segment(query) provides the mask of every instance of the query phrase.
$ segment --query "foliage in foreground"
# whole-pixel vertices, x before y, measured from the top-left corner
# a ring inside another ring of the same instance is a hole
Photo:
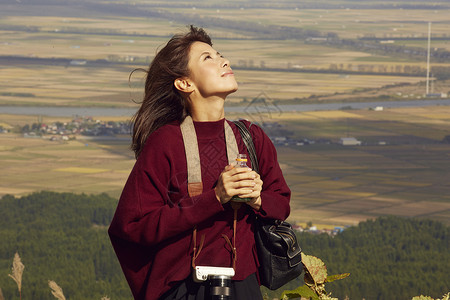
[[[412,300],[449,300],[450,298],[450,292],[442,296],[442,299],[433,299],[432,297],[426,296],[420,295],[422,296],[417,296],[412,298]]]
[[[280,297],[284,300],[301,297],[314,300],[337,300],[337,298],[332,298],[331,293],[327,293],[325,289],[325,283],[346,278],[351,274],[347,273],[339,274],[336,275],[328,276],[326,267],[322,260],[316,257],[302,253],[302,261],[304,268],[305,275],[304,276],[305,281],[305,285],[301,286],[294,290],[288,291],[284,291]]]
[[[304,267],[306,284],[292,291],[284,291],[281,297],[283,300],[287,300],[300,297],[312,300],[338,300],[338,298],[333,298],[325,290],[325,282],[331,282],[348,277],[349,273],[328,276],[325,264],[319,258],[302,253],[302,262]],[[19,254],[17,252],[14,257],[12,271],[13,275],[9,274],[10,277],[17,283],[19,292],[21,299],[21,285],[22,275],[25,268],[21,261]],[[51,290],[52,295],[59,300],[66,300],[62,288],[55,282],[49,279],[48,284]],[[412,300],[435,300],[430,297],[421,295],[412,298]],[[442,300],[449,300],[450,296],[450,292],[443,296]],[[0,300],[4,300],[4,297],[0,288]],[[101,300],[111,300],[106,296],[101,298]]]

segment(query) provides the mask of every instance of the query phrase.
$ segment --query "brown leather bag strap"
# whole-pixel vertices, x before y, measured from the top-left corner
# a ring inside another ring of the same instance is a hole
[[[236,237],[237,217],[237,213],[242,204],[243,203],[233,202],[232,201],[231,205],[234,211],[233,224],[233,232],[232,243],[230,240],[227,235],[222,234],[222,236],[226,241],[230,247],[232,252],[232,268],[235,269],[236,265],[237,256],[236,243]]]
[[[197,246],[196,241],[197,229],[198,228],[194,227],[193,234],[193,244],[194,242],[193,250],[192,263],[191,261],[192,268],[194,268],[196,267],[195,262],[196,259],[199,255],[203,247],[205,238],[205,235],[202,235],[201,238],[200,244],[197,253]]]

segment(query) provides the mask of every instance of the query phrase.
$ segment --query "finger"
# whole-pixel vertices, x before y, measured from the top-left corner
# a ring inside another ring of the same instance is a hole
[[[226,194],[226,195],[231,196],[231,197],[236,195],[252,193],[254,190],[254,185],[251,183],[246,184],[242,182],[232,182],[234,183],[227,184],[224,189]]]
[[[234,175],[235,174],[247,173],[251,173],[253,171],[250,168],[246,167],[237,167],[233,168],[231,173]]]
[[[243,196],[248,197],[254,198],[255,197],[259,197],[261,193],[262,189],[262,186],[257,184],[256,184],[245,194],[243,194]],[[241,192],[242,193],[244,193],[243,189]]]
[[[254,190],[257,184],[254,180],[250,179],[251,180],[240,180],[231,182],[230,181],[228,186],[232,189],[237,189],[235,190],[243,189],[247,189]]]
[[[242,196],[246,198],[253,198],[254,196],[254,194],[258,193],[256,192],[255,191],[251,189],[245,188],[246,189],[242,189],[238,190],[238,191],[237,195]]]
[[[255,181],[255,175],[250,172],[245,172],[241,173],[238,173],[231,176],[231,180],[236,181]]]
[[[224,170],[226,172],[231,170],[235,168],[234,167],[233,165],[227,165]]]
[[[261,196],[260,195],[262,191],[262,190],[261,186],[257,185],[255,185],[255,186],[251,188],[251,190],[250,194],[254,195],[253,196],[253,197],[257,196]]]
[[[243,194],[239,194],[239,197],[244,198],[256,198],[260,196],[260,193],[256,191],[254,191],[247,193]]]
[[[256,179],[255,181],[256,185],[258,185],[261,189],[263,185],[263,181],[259,179]]]

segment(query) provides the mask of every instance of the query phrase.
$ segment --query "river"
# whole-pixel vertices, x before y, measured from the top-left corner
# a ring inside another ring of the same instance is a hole
[[[357,102],[339,103],[303,104],[273,106],[273,105],[256,104],[247,106],[235,106],[225,107],[226,112],[260,113],[269,111],[274,112],[278,111],[285,112],[300,112],[326,110],[338,110],[343,108],[362,109],[366,109],[378,107],[388,108],[409,107],[417,107],[443,105],[450,105],[450,99],[441,99],[439,100],[424,100],[402,101]],[[131,117],[136,111],[138,107],[134,108],[109,108],[87,107],[49,107],[17,106],[0,106],[0,114],[25,115],[37,115],[57,117],[68,117],[81,116],[85,117],[92,116],[109,116],[113,117],[122,116],[127,116]]]

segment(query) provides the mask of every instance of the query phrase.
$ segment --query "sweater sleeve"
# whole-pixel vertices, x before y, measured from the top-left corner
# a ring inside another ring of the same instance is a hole
[[[125,185],[109,230],[109,234],[128,241],[147,246],[156,245],[178,235],[192,230],[194,226],[223,210],[223,206],[218,202],[212,189],[194,197],[187,196],[186,169],[186,162],[183,144],[181,138],[176,129],[171,129],[175,132],[157,131],[149,137],[143,150],[135,164]]]
[[[255,146],[259,165],[259,173],[263,182],[263,186],[261,194],[261,209],[256,213],[262,217],[284,220],[289,216],[290,210],[290,204],[289,206],[291,192],[285,180],[277,159],[277,152],[271,140],[259,126],[253,124],[249,127],[251,132]]]

